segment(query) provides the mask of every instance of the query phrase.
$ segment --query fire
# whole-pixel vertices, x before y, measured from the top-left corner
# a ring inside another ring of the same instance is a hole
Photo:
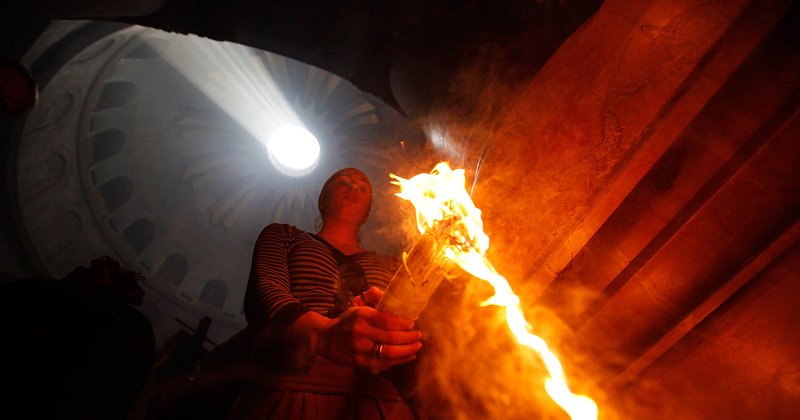
[[[431,174],[420,174],[408,179],[390,175],[401,189],[396,195],[411,202],[416,209],[418,230],[422,233],[434,228],[437,232],[446,232],[449,240],[444,245],[444,254],[467,272],[476,277],[488,282],[493,286],[495,294],[482,304],[505,307],[507,324],[519,343],[536,351],[543,360],[549,375],[544,384],[547,394],[574,419],[596,419],[598,414],[597,404],[589,397],[572,393],[567,384],[566,377],[559,359],[551,352],[543,339],[530,332],[532,328],[523,315],[519,298],[513,291],[505,278],[498,273],[486,256],[490,238],[484,233],[480,210],[475,206],[465,188],[464,169],[451,170],[448,164],[443,162],[436,165]]]

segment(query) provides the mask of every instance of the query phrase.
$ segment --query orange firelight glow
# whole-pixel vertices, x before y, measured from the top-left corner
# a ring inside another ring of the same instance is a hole
[[[589,397],[572,393],[567,385],[565,373],[559,359],[551,352],[543,339],[531,333],[531,326],[524,317],[519,298],[513,291],[505,278],[498,273],[486,256],[490,238],[484,233],[480,210],[475,206],[465,188],[465,175],[463,169],[451,170],[448,164],[441,162],[428,174],[419,174],[409,179],[405,179],[392,174],[393,183],[400,186],[401,191],[396,195],[411,202],[415,206],[418,228],[421,234],[431,229],[448,232],[448,243],[442,244],[445,255],[467,272],[476,277],[488,282],[493,286],[495,294],[482,304],[506,307],[506,322],[519,343],[532,349],[540,355],[549,374],[544,383],[548,395],[574,419],[597,419],[598,408],[595,402]]]

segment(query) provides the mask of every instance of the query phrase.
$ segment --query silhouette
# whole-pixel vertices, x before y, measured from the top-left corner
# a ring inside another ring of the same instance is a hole
[[[6,56],[0,55],[0,119],[19,117],[32,111],[38,100],[38,85],[31,74],[22,64]]]
[[[4,387],[2,410],[12,418],[125,418],[132,403],[137,397],[153,363],[155,342],[151,322],[132,305],[141,306],[145,291],[138,284],[143,278],[137,273],[125,269],[110,256],[92,260],[90,268],[78,267],[63,279],[25,279],[0,286],[0,325],[5,336],[0,356],[0,377]]]

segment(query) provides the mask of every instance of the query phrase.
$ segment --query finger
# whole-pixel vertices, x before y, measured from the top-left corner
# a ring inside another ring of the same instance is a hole
[[[417,353],[422,347],[422,342],[417,342],[406,344],[389,344],[361,339],[353,344],[354,351],[352,356],[359,357],[373,358],[383,360],[389,360],[404,359]]]
[[[380,288],[372,286],[363,293],[360,296],[368,306],[375,307],[381,299],[384,293]]]
[[[421,332],[417,330],[386,330],[375,326],[365,319],[356,319],[352,326],[352,333],[354,337],[366,339],[372,342],[378,342],[390,344],[412,344],[421,340],[422,336]]]
[[[352,306],[357,307],[369,306],[373,306],[374,305],[370,305],[362,298],[362,294],[351,299]]]
[[[418,331],[390,331],[375,329],[370,332],[369,338],[373,341],[379,342],[391,345],[399,345],[419,343],[422,337],[422,333]]]
[[[384,344],[381,347],[381,351],[379,355],[373,353],[372,355],[377,359],[391,361],[395,361],[399,359],[403,360],[415,355],[422,347],[422,345],[419,341],[415,343],[398,345]]]
[[[415,325],[414,321],[397,315],[386,312],[373,310],[369,310],[364,312],[362,315],[366,318],[369,323],[375,327],[386,330],[410,330],[414,329]]]
[[[354,344],[355,352],[356,357],[377,359],[380,361],[389,361],[393,362],[397,360],[403,360],[416,354],[422,347],[422,342],[417,342],[406,344],[389,344],[362,339],[358,339]]]

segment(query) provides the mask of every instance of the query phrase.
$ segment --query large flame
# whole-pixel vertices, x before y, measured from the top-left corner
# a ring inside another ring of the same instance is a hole
[[[465,188],[464,169],[451,170],[448,164],[442,162],[436,165],[431,174],[420,174],[408,179],[390,175],[401,189],[396,195],[411,202],[416,208],[418,230],[422,233],[434,228],[437,232],[447,231],[450,240],[439,245],[445,247],[445,255],[470,274],[488,282],[493,286],[495,294],[482,304],[506,307],[507,324],[519,343],[536,351],[543,360],[549,375],[544,384],[546,390],[550,397],[574,419],[597,419],[598,407],[590,397],[572,394],[567,384],[565,374],[558,358],[551,352],[543,339],[531,333],[531,326],[524,317],[519,298],[513,291],[505,278],[498,273],[485,255],[490,242],[488,236],[484,233],[480,210],[475,206]]]

